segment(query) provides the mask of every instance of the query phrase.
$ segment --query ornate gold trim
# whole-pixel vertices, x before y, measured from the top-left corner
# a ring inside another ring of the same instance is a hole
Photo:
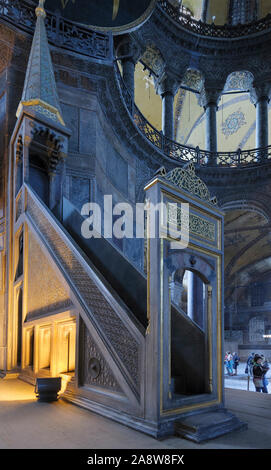
[[[191,194],[208,203],[213,205],[217,205],[217,198],[211,196],[208,188],[204,181],[196,175],[194,163],[190,162],[182,167],[176,167],[171,171],[167,173],[163,166],[159,171],[160,176],[179,188]]]
[[[161,414],[161,416],[165,416],[177,414],[181,412],[183,413],[194,410],[207,407],[211,405],[221,404],[221,400],[217,399],[215,399],[208,402],[206,402],[185,406],[187,407],[178,408],[170,410],[163,410]]]
[[[199,200],[199,198],[176,186],[174,186],[174,190],[180,193],[183,198],[187,197],[197,204],[201,204],[201,211],[197,206],[198,211],[204,213],[203,208],[207,210],[213,217],[218,218],[225,215],[225,212],[221,210],[218,206],[212,206],[204,200]],[[165,194],[170,195],[170,197],[175,199],[175,200],[179,201],[179,196],[168,191],[165,187],[170,189],[172,191],[173,187],[172,183],[170,183],[164,179],[161,178],[161,176],[157,176],[150,181],[144,188],[145,191],[149,190],[153,186],[159,182],[162,186],[161,191]],[[187,202],[185,199],[181,202]]]
[[[25,101],[21,101],[19,105],[16,113],[16,117],[18,118],[24,106],[28,107],[35,106],[40,106],[50,112],[54,114],[62,125],[65,127],[65,124],[60,113],[57,108],[39,99],[31,99],[33,100]]]
[[[211,242],[215,243],[216,239],[216,225],[215,223],[203,218],[196,214],[190,212],[189,217],[189,233],[202,238]],[[181,228],[181,217],[179,217],[181,212],[181,208],[177,206],[177,212],[171,202],[167,202],[168,223],[171,224],[177,225],[177,228]],[[188,225],[188,220],[184,223]]]

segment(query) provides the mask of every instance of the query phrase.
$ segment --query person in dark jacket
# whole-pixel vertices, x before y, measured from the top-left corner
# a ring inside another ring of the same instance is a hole
[[[239,364],[240,358],[236,352],[234,352],[233,355],[233,368],[235,372],[234,371],[234,375],[237,375],[237,369]]]
[[[254,358],[253,373],[253,382],[255,386],[256,392],[263,392],[264,385],[263,384],[263,377],[265,373],[265,370],[262,364],[263,360],[263,359],[260,355],[256,354],[255,354]]]

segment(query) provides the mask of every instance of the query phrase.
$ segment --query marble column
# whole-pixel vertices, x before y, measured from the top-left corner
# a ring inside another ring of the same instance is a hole
[[[192,320],[199,326],[204,329],[205,318],[204,317],[203,287],[203,283],[197,274],[191,271],[188,271],[188,279],[187,302],[187,313],[188,317]]]
[[[205,23],[207,22],[207,17],[209,4],[209,0],[203,0],[202,4],[201,21]]]
[[[174,140],[174,98],[179,87],[177,80],[173,78],[166,74],[165,74],[163,78],[160,82],[158,86],[158,92],[162,99],[162,131],[165,137],[170,138],[168,139]]]
[[[269,143],[268,140],[269,129],[268,128],[268,106],[270,99],[269,97],[271,88],[271,84],[268,82],[259,85],[255,84],[251,93],[251,99],[255,106],[256,110],[256,140],[255,145],[257,149],[261,149],[267,147]],[[259,153],[259,160],[265,155]]]
[[[187,276],[187,314],[190,319],[194,321],[194,311],[195,303],[194,305],[195,291],[195,283],[194,281],[195,275],[192,271],[188,271]]]
[[[122,67],[123,75],[123,79],[130,94],[133,101],[134,101],[135,81],[135,66],[140,56],[140,52],[138,47],[136,43],[131,36],[127,35],[124,35],[116,50],[117,55],[120,59]]]
[[[135,85],[135,64],[134,60],[130,57],[122,60],[123,78],[124,81],[133,101],[134,101]]]
[[[200,103],[204,108],[206,116],[206,125],[205,146],[205,150],[213,154],[210,154],[206,163],[210,164],[214,164],[216,162],[217,142],[217,116],[218,102],[220,98],[221,93],[222,89],[209,89],[205,88],[201,95],[200,99]]]
[[[266,96],[261,96],[256,105],[256,148],[263,148],[268,146],[268,108],[269,98]]]
[[[205,111],[206,113],[206,133],[205,146],[206,150],[210,151],[211,152],[217,152],[217,116],[216,118],[217,107],[216,103],[210,102],[206,105]]]

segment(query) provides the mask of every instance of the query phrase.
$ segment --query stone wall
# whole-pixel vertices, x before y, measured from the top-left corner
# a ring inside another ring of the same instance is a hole
[[[54,267],[48,258],[44,253],[34,235],[29,230],[28,241],[28,264],[27,295],[27,319],[35,318],[35,316],[43,314],[43,315],[60,310],[67,309],[72,305],[68,293],[58,278]]]

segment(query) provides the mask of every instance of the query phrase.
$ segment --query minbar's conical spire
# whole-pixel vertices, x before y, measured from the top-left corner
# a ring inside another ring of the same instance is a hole
[[[36,10],[37,21],[29,59],[28,64],[23,93],[17,112],[17,118],[22,109],[26,108],[33,112],[43,116],[57,123],[65,125],[61,112],[57,91],[55,79],[51,57],[49,49],[48,40],[44,21],[46,17],[46,13],[44,9],[44,4],[45,0],[39,0],[39,4]]]

